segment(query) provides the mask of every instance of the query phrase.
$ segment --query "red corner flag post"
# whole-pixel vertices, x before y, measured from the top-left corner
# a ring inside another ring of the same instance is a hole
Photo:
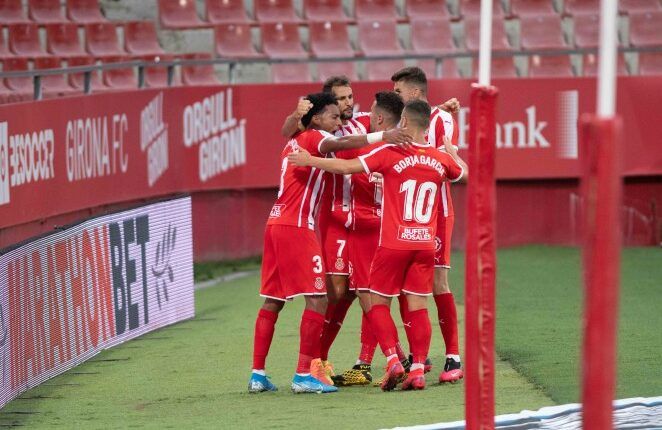
[[[496,123],[495,116],[498,91],[495,87],[474,85],[471,92],[469,142],[468,222],[466,252],[465,310],[466,314],[466,359],[465,410],[467,430],[494,429],[495,402],[494,397],[495,363],[494,341],[495,335],[495,289],[496,267],[495,240],[495,181],[494,176],[496,145]]]
[[[616,358],[616,344],[621,236],[619,212],[622,188],[620,139],[621,123],[618,117],[605,118],[586,114],[581,121],[583,172],[583,189],[585,206],[585,238],[583,258],[584,266],[584,296],[583,381],[582,385],[583,425],[584,430],[604,430],[612,428],[612,402],[615,390]]]

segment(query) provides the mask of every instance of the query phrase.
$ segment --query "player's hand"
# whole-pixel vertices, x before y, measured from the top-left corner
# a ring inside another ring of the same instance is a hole
[[[288,163],[292,164],[296,166],[303,167],[309,166],[310,161],[312,157],[310,153],[306,150],[300,147],[299,150],[295,152],[290,153],[288,156]]]
[[[409,134],[406,128],[396,128],[383,132],[383,141],[390,144],[394,144],[401,147],[409,147],[414,138]]]
[[[439,106],[440,109],[452,114],[457,114],[459,111],[461,106],[457,98],[451,98],[445,102],[440,105]]]
[[[443,136],[444,149],[445,149],[447,153],[453,156],[456,156],[458,151],[458,147],[455,145],[453,145],[451,139],[447,136]]]
[[[302,98],[298,101],[298,102],[296,110],[295,109],[294,115],[299,119],[300,119],[308,113],[313,106],[312,101],[311,103],[308,99]]]

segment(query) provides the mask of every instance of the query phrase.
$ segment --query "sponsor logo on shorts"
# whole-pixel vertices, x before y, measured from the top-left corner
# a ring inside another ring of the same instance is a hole
[[[324,283],[321,277],[317,277],[315,280],[314,288],[318,290],[322,290],[324,286]]]
[[[285,206],[286,205],[278,204],[272,207],[269,218],[279,218],[282,214],[283,209],[284,211]]]
[[[345,264],[343,258],[337,258],[335,265],[335,268],[338,270],[342,270],[345,268]]]
[[[433,240],[433,234],[432,236],[433,229],[430,227],[409,227],[400,225],[398,231],[398,240],[404,241],[415,242],[428,242]]]

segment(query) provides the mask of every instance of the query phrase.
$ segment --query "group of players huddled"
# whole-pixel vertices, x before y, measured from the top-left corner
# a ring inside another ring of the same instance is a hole
[[[338,386],[365,385],[372,383],[371,367],[375,350],[379,344],[387,359],[386,374],[374,384],[391,391],[401,382],[403,390],[425,389],[425,374],[432,368],[428,355],[431,337],[431,327],[427,309],[428,296],[433,296],[446,349],[446,361],[438,382],[455,382],[463,377],[459,352],[456,307],[447,282],[450,265],[450,243],[454,217],[448,182],[467,181],[468,167],[457,154],[457,125],[452,114],[460,107],[454,98],[435,108],[427,104],[427,77],[419,67],[407,67],[393,74],[394,91],[377,92],[369,113],[355,113],[351,82],[344,76],[331,77],[324,83],[323,92],[309,95],[299,101],[297,108],[285,121],[282,131],[289,139],[281,155],[280,188],[266,225],[260,295],[265,299],[255,322],[253,368],[248,388],[251,393],[278,390],[265,374],[265,363],[273,337],[276,322],[285,302],[297,296],[305,296],[305,306],[300,325],[299,359],[291,387],[294,393],[325,393],[338,391]],[[336,375],[327,356],[352,302],[358,297],[363,313],[360,339],[361,348],[356,364],[350,369]],[[390,310],[391,299],[398,298],[410,353],[405,355]]]

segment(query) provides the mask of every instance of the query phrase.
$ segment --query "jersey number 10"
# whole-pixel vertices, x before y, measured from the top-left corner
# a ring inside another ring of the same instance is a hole
[[[404,221],[410,221],[414,220],[421,224],[426,224],[430,222],[433,213],[433,209],[437,190],[437,184],[433,182],[424,182],[419,185],[415,179],[409,179],[401,184],[400,189],[400,193],[405,193],[403,217]]]

